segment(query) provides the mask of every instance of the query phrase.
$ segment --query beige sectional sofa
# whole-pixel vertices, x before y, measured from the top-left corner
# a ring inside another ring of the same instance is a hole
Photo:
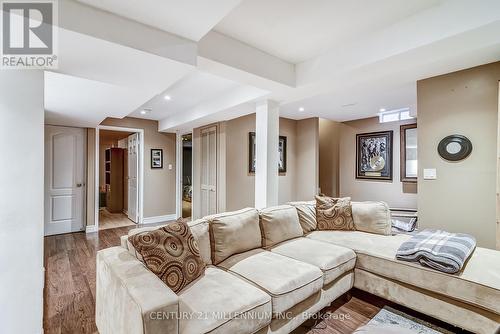
[[[201,254],[207,266],[205,274],[176,295],[156,276],[145,267],[128,240],[128,235],[123,237],[121,246],[102,250],[97,254],[96,321],[100,333],[148,333],[288,333],[354,286],[361,289],[476,333],[494,333],[500,326],[500,252],[481,248],[476,249],[463,271],[457,275],[446,274],[411,263],[395,260],[395,253],[401,243],[410,237],[406,235],[390,235],[390,212],[386,205],[378,203],[353,203],[353,217],[356,228],[381,234],[358,231],[314,231],[314,202],[300,202],[290,206],[279,206],[258,211],[251,208],[207,217],[190,223],[191,231],[197,240]],[[130,235],[159,227],[146,227],[129,231]]]

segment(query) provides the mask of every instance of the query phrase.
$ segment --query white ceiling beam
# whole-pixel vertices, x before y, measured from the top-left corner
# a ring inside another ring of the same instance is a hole
[[[116,15],[72,0],[59,0],[59,20],[58,24],[61,28],[107,41],[139,50],[179,62],[195,66],[197,58],[197,46],[195,42],[175,35]],[[99,50],[95,50],[97,58],[99,55]]]
[[[211,31],[201,39],[198,45],[198,52],[200,58],[219,63],[245,72],[249,75],[259,77],[291,88],[295,86],[295,65],[274,56],[268,54],[258,49],[243,43],[237,40],[214,31]]]
[[[226,112],[237,106],[260,98],[265,96],[269,93],[257,88],[245,86],[239,86],[229,91],[222,96],[212,99],[200,104],[193,108],[184,112],[175,114],[159,121],[159,131],[170,132],[197,127],[215,121],[220,121],[224,119],[229,119],[243,115],[239,114],[233,117]]]

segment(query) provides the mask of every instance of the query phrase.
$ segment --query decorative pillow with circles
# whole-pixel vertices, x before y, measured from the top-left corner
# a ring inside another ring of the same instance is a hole
[[[173,292],[179,293],[182,289],[205,273],[205,263],[202,258],[196,241],[189,227],[185,221],[178,220],[165,226],[155,230],[147,231],[130,236],[129,240],[135,249],[141,256],[147,268],[160,278]]]
[[[351,199],[350,197],[338,198],[334,198],[323,196],[316,196],[316,210],[317,230],[355,230],[352,213]]]

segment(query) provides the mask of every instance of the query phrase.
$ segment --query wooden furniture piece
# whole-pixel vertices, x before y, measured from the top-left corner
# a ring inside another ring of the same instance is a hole
[[[124,193],[123,174],[124,150],[120,148],[110,148],[105,150],[105,174],[106,196],[106,207],[109,212],[114,213],[119,213],[123,212],[123,191]]]

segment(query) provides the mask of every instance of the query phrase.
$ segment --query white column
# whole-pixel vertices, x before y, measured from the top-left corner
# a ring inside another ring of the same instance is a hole
[[[260,209],[278,204],[278,167],[279,155],[278,151],[279,131],[279,107],[277,103],[273,101],[266,100],[257,103],[256,108],[256,161],[255,184],[255,207]]]
[[[2,229],[0,236],[0,262],[2,266],[2,273],[0,277],[0,303],[9,307],[2,307],[1,326],[2,333],[42,333],[43,295],[43,277],[44,191],[44,76],[43,70],[1,70],[0,77],[0,141],[2,145],[0,160],[0,222]]]

